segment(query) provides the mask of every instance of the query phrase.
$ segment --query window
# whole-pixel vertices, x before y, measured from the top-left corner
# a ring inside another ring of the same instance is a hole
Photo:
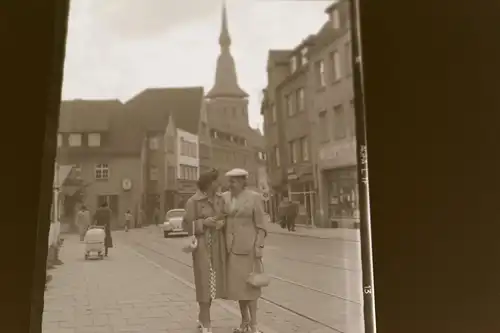
[[[297,69],[297,60],[296,56],[292,56],[294,57],[291,57],[290,62],[290,67],[291,73],[294,73]]]
[[[299,88],[297,91],[297,104],[298,112],[301,112],[305,110],[305,97],[304,90],[303,88]]]
[[[159,179],[159,169],[156,167],[151,167],[150,170],[149,179],[152,181],[158,181]]]
[[[341,71],[341,67],[340,56],[338,51],[335,51],[330,53],[332,76],[332,81],[335,82],[341,79],[341,75],[342,75]]]
[[[325,70],[324,61],[322,60],[320,60],[315,63],[315,69],[316,85],[319,87],[324,87],[325,85]]]
[[[72,147],[80,147],[82,144],[82,134],[70,134],[69,137],[69,145]]]
[[[319,132],[320,139],[322,143],[330,141],[329,140],[328,126],[327,115],[327,111],[325,110],[319,113]]]
[[[344,109],[342,105],[337,105],[339,106],[334,107],[334,136],[335,140],[339,140],[345,138],[346,136],[346,127]]]
[[[273,104],[271,108],[271,123],[276,123],[277,119],[277,114],[276,105]]]
[[[180,179],[187,180],[197,180],[198,178],[198,168],[196,167],[191,166],[187,165],[180,165]]]
[[[307,57],[308,49],[309,48],[305,47],[301,50],[301,65],[306,65],[308,61]]]
[[[151,150],[155,150],[159,149],[159,141],[157,137],[150,137],[148,141],[149,141],[149,149]]]
[[[194,158],[198,158],[198,147],[196,143],[191,143],[192,149],[192,157]]]
[[[280,153],[279,148],[280,147],[276,146],[274,148],[274,155],[275,163],[277,167],[280,167],[281,163],[280,162]]]
[[[309,144],[308,139],[307,137],[303,137],[301,140],[301,148],[302,160],[305,161],[309,161]]]
[[[294,140],[289,142],[290,160],[291,164],[294,164],[298,162],[298,156],[297,145],[297,141]]]
[[[62,134],[57,134],[57,147],[62,147],[63,143],[63,138]]]
[[[295,113],[293,102],[293,99],[291,94],[287,95],[286,98],[287,112],[288,116],[293,116]]]
[[[88,146],[91,147],[99,147],[101,144],[101,135],[98,133],[89,133],[88,136],[87,141],[88,139]]]
[[[346,71],[347,73],[351,73],[353,69],[352,56],[352,46],[351,42],[347,42],[345,45],[346,63]]]
[[[334,9],[332,13],[332,20],[333,28],[335,29],[339,29],[340,27],[340,18],[339,11],[338,9]]]
[[[109,168],[108,164],[97,164],[95,167],[95,179],[98,180],[108,180],[109,178]]]

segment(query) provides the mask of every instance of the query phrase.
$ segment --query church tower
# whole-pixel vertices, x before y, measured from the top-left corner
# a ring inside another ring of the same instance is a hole
[[[222,4],[221,27],[219,38],[220,53],[217,60],[214,84],[205,97],[205,108],[206,122],[208,126],[210,139],[210,158],[206,160],[207,164],[218,169],[222,175],[233,168],[244,168],[249,172],[248,183],[249,187],[258,188],[257,177],[259,168],[264,164],[258,157],[264,149],[262,136],[250,127],[248,111],[248,94],[239,86],[235,62],[230,50],[231,44],[231,38],[229,33],[226,3]]]
[[[215,81],[211,90],[206,94],[209,123],[215,127],[220,128],[230,132],[237,132],[244,128],[249,127],[248,108],[248,94],[239,86],[235,62],[230,50],[231,42],[228,25],[227,10],[225,1],[222,6],[221,25],[221,30],[219,38],[220,53],[216,64]]]

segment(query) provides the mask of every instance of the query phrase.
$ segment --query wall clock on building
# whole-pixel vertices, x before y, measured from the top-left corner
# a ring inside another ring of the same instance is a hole
[[[131,190],[132,186],[132,183],[130,179],[127,178],[122,180],[122,187],[124,191],[128,191]]]

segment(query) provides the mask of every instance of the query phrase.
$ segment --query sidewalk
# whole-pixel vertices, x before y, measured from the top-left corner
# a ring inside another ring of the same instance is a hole
[[[110,257],[103,260],[84,260],[83,246],[76,237],[67,235],[60,255],[65,264],[49,272],[54,276],[45,294],[45,303],[43,319],[43,333],[166,333],[196,333],[197,306],[193,289],[175,279],[137,254],[130,248],[118,241],[110,252]],[[239,319],[215,302],[212,308],[213,333],[231,332],[231,328],[239,324]]]
[[[330,228],[313,228],[305,226],[300,225],[296,225],[296,232],[290,232],[286,229],[282,229],[278,223],[268,223],[268,232],[271,234],[280,234],[299,237],[306,237],[324,239],[334,239],[355,242],[360,242],[360,234],[359,229],[352,229]]]

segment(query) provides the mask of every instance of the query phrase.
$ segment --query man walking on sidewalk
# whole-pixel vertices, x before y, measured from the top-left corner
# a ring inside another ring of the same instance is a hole
[[[297,205],[289,200],[288,193],[285,193],[281,202],[278,209],[279,216],[281,221],[280,224],[282,228],[286,228],[290,231],[295,231],[295,222],[297,215]]]

